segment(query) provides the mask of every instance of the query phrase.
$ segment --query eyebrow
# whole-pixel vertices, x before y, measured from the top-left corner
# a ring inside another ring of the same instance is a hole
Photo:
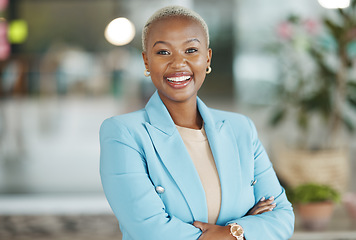
[[[186,44],[192,42],[196,42],[201,43],[199,39],[196,38],[190,39],[183,43]],[[156,41],[153,46],[154,47],[158,44],[162,44],[171,45],[167,42],[163,41]]]
[[[186,43],[194,42],[195,41],[199,43],[201,43],[199,39],[195,38],[191,39],[190,39],[185,42]]]

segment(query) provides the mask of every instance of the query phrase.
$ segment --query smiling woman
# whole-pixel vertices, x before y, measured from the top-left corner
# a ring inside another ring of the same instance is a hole
[[[150,73],[153,84],[156,86],[160,98],[169,109],[176,106],[182,106],[173,102],[183,103],[190,108],[192,113],[196,113],[195,106],[197,93],[204,81],[206,73],[206,69],[210,66],[212,51],[208,46],[206,35],[204,30],[199,22],[186,17],[172,17],[151,23],[149,34],[146,40],[146,51],[142,52],[146,68]],[[182,118],[177,120],[179,125],[201,129],[201,121],[195,126],[191,126],[192,120],[182,116]],[[189,113],[189,117],[195,116]],[[172,113],[177,111],[171,109]]]
[[[289,239],[293,233],[294,219],[292,208],[276,176],[265,150],[258,138],[254,125],[250,119],[242,115],[208,108],[197,96],[207,74],[211,72],[212,51],[209,47],[209,34],[204,20],[192,10],[174,6],[159,10],[148,21],[143,31],[143,59],[146,68],[145,75],[149,76],[157,89],[143,110],[106,119],[100,128],[101,158],[101,177],[104,191],[114,213],[119,221],[124,240],[157,240],[161,239],[182,240],[285,239]]]

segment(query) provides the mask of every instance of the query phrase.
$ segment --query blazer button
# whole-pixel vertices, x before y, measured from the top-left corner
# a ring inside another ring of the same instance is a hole
[[[158,194],[161,194],[165,192],[165,189],[161,186],[157,186],[155,189]]]
[[[257,178],[256,180],[252,180],[251,182],[251,186],[254,186],[257,182]]]

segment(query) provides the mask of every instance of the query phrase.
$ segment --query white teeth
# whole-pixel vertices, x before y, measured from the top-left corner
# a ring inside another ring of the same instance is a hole
[[[191,78],[189,77],[191,76],[180,76],[182,77],[177,77],[167,78],[167,80],[177,82],[185,81]]]

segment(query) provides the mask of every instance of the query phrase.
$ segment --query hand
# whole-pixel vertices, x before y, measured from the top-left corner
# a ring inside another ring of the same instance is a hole
[[[236,238],[231,235],[230,232],[230,226],[222,226],[206,223],[201,222],[196,220],[193,224],[193,225],[198,228],[202,231],[202,233],[198,240],[236,240]]]
[[[276,207],[276,203],[272,202],[274,201],[274,197],[270,197],[270,198],[266,200],[263,196],[258,203],[248,211],[246,215],[253,215],[262,214],[262,213],[271,211]]]

